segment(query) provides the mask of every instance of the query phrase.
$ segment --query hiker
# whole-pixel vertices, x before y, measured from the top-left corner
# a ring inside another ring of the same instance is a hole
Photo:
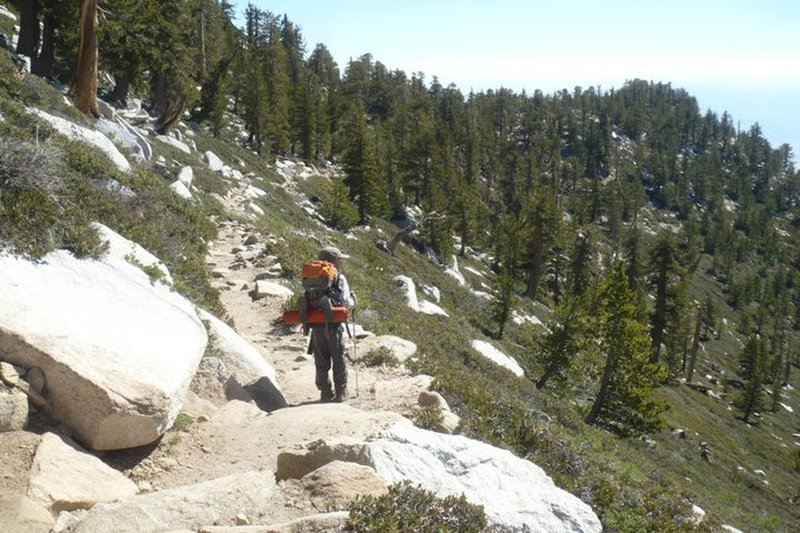
[[[314,324],[310,325],[311,337],[311,346],[315,360],[316,372],[315,384],[320,391],[320,400],[324,402],[331,401],[341,402],[347,399],[347,370],[345,358],[345,334],[346,322],[327,324]],[[355,305],[356,298],[355,293],[351,292],[346,278],[341,272],[341,259],[349,257],[343,254],[338,248],[330,246],[322,249],[318,255],[318,260],[331,262],[339,272],[334,286],[330,296],[332,306],[345,306],[352,309]],[[332,387],[329,375],[332,366],[333,372],[333,383],[335,391]]]

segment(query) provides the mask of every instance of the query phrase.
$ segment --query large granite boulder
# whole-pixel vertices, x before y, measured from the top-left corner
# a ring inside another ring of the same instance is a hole
[[[483,506],[490,523],[499,531],[520,532],[526,531],[549,532],[600,532],[603,526],[590,507],[579,499],[556,486],[540,467],[505,450],[461,436],[441,434],[417,428],[407,420],[401,420],[365,441],[355,438],[329,437],[309,443],[303,451],[295,450],[278,455],[277,479],[300,478],[307,479],[307,474],[335,461],[344,461],[372,467],[387,485],[408,481],[442,497],[464,495],[469,502]]]
[[[505,531],[582,532],[600,532],[603,526],[590,507],[579,499],[556,486],[540,467],[509,452],[484,443],[461,436],[436,433],[417,428],[407,421],[400,421],[382,434],[378,440],[367,443],[371,464],[388,485],[407,480],[442,497],[463,494],[470,502],[483,505],[489,521]]]
[[[207,326],[212,345],[215,351],[238,384],[244,389],[261,409],[269,411],[287,407],[288,403],[278,384],[277,377],[274,369],[261,354],[258,349],[238,334],[235,330],[213,315],[202,309],[197,313]]]
[[[66,251],[56,251],[35,262],[0,253],[0,293],[4,296],[0,310],[0,358],[24,368],[39,367],[44,372],[46,412],[69,427],[77,440],[90,449],[107,450],[136,447],[153,442],[170,427],[181,408],[190,383],[207,343],[206,331],[190,302],[161,283],[155,283],[140,269],[112,253],[104,260],[77,259]]]
[[[119,170],[126,172],[131,171],[131,166],[125,157],[117,148],[114,144],[104,133],[78,125],[68,120],[47,113],[41,110],[34,108],[28,110],[50,124],[55,130],[71,139],[90,144],[104,153]]]

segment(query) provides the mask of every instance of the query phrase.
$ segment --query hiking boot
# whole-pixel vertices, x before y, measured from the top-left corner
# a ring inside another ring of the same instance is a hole
[[[326,389],[321,389],[320,400],[322,402],[329,402],[333,400],[334,398],[334,394],[332,389],[330,388],[324,388]]]
[[[337,388],[336,390],[336,394],[334,400],[336,402],[340,402],[338,403],[344,402],[347,398],[347,391],[346,387],[341,387],[343,388]]]

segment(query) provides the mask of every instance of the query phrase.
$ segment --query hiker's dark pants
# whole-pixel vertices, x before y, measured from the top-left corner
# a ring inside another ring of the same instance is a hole
[[[328,372],[333,368],[333,383],[337,390],[345,388],[347,384],[347,369],[345,359],[345,328],[342,323],[329,328],[323,325],[311,328],[311,339],[316,369],[316,377],[315,382],[318,389],[325,390],[332,388]]]

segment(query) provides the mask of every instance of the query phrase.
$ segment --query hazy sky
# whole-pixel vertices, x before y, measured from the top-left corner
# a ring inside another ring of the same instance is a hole
[[[702,112],[709,108],[719,115],[726,110],[744,130],[756,121],[774,148],[785,142],[792,144],[796,156],[800,155],[800,0],[494,0],[490,1],[458,0],[253,0],[254,5],[280,15],[285,14],[301,28],[308,54],[320,42],[326,45],[343,71],[349,59],[368,53],[391,70],[425,73],[428,82],[436,75],[444,86],[453,83],[465,93],[501,87],[531,93],[537,88],[548,94],[564,88],[571,91],[576,87],[620,88],[628,79],[641,78],[683,88],[697,98]],[[234,2],[242,11],[248,2]]]

